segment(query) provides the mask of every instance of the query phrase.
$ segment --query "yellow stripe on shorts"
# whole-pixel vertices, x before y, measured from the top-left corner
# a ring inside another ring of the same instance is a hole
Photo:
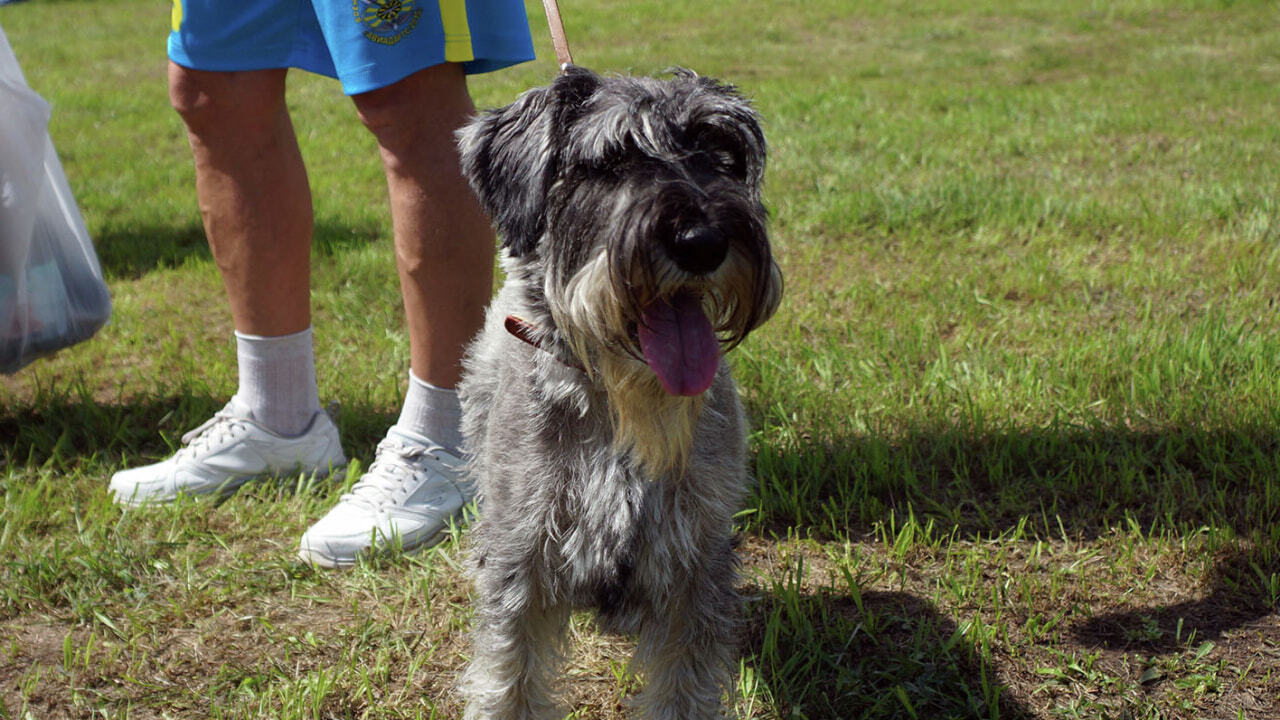
[[[463,62],[475,60],[468,21],[466,5],[466,0],[439,0],[439,6],[445,39],[445,61],[450,62]]]
[[[180,0],[173,0],[173,6],[171,16],[171,22],[173,31],[177,32],[180,31],[183,18],[183,8]]]

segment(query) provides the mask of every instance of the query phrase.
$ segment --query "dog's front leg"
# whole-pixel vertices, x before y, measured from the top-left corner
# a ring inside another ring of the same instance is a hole
[[[507,580],[507,593],[497,593],[480,598],[473,638],[473,655],[462,679],[462,689],[467,701],[464,717],[468,720],[545,720],[562,718],[548,679],[554,676],[562,655],[563,639],[569,616],[568,609],[562,606],[542,608],[525,596],[522,603],[517,597],[522,592],[512,589]]]
[[[654,607],[642,621],[636,660],[647,681],[635,703],[648,720],[707,720],[724,717],[722,696],[730,690],[737,649],[735,643],[740,615],[740,600],[734,588],[736,564],[731,556],[724,556],[711,563],[717,567],[690,574],[694,578],[670,607]]]

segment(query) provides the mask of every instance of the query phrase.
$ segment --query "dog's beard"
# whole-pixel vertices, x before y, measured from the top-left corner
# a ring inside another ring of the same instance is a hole
[[[610,353],[600,357],[598,371],[608,394],[614,428],[614,444],[620,451],[629,452],[656,478],[668,473],[681,475],[692,448],[694,427],[702,408],[703,395],[685,396],[668,394],[662,387],[657,378],[647,366],[629,357]]]
[[[573,354],[593,379],[598,379],[606,392],[613,425],[613,441],[617,451],[630,453],[655,476],[682,470],[692,448],[693,431],[702,406],[702,394],[672,394],[652,366],[643,359],[644,352],[638,347],[635,326],[619,294],[613,288],[609,261],[602,252],[574,275],[562,289],[544,288],[552,317]],[[719,349],[717,345],[714,359],[718,367]]]

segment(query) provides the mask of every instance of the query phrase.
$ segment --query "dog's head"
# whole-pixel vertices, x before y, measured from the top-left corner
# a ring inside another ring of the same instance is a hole
[[[697,395],[713,380],[722,347],[736,344],[774,313],[781,295],[781,277],[768,245],[760,187],[765,161],[765,141],[756,113],[734,88],[680,69],[669,78],[602,77],[582,68],[571,68],[550,85],[527,92],[509,106],[485,113],[459,133],[463,169],[486,212],[494,219],[508,256],[531,274],[556,325],[582,360],[590,364],[592,348],[608,348],[644,361],[670,394]]]

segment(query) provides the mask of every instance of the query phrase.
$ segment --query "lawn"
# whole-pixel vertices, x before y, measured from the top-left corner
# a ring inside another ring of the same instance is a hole
[[[561,8],[576,61],[599,71],[652,74],[680,64],[734,83],[757,103],[771,146],[765,201],[788,292],[776,318],[731,355],[752,423],[753,492],[740,519],[747,620],[733,709],[734,718],[975,718],[1280,719],[1280,122],[1280,5],[1265,0],[959,1],[678,2],[582,0]],[[171,4],[162,0],[33,0],[0,7],[0,21],[32,86],[53,104],[52,135],[103,263],[116,313],[98,337],[0,380],[0,718],[457,718],[456,675],[466,659],[471,587],[463,574],[466,528],[424,554],[376,558],[348,572],[321,572],[295,561],[298,536],[336,500],[343,486],[259,482],[220,504],[202,500],[121,513],[104,492],[113,471],[166,455],[235,390],[232,325],[199,222],[185,132],[166,100],[164,42]],[[334,82],[294,72],[289,96],[315,196],[314,313],[322,398],[338,402],[347,455],[365,462],[398,409],[409,352],[395,284],[386,196],[373,142]],[[576,617],[563,691],[576,718],[621,718],[639,682],[626,668],[632,640],[602,634],[587,615]],[[557,72],[538,2],[529,5],[540,61],[472,80],[477,105],[500,105]]]

